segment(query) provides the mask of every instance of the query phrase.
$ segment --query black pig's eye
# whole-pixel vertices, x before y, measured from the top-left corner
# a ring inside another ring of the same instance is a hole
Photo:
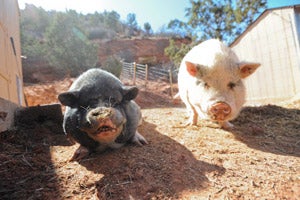
[[[230,89],[234,89],[236,86],[236,84],[232,82],[231,81],[228,85],[228,86]]]
[[[89,100],[89,104],[93,105],[98,103],[99,101],[99,99],[97,98],[93,98]]]
[[[105,102],[106,102],[106,106],[111,107],[113,107],[118,104],[117,100],[115,98],[111,97],[110,97],[108,98],[107,98]]]

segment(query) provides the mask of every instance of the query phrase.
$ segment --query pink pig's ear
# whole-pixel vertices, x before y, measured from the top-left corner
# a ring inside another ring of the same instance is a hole
[[[186,65],[187,70],[190,75],[194,77],[195,76],[196,76],[198,69],[197,71],[197,67],[196,64],[186,61],[185,63]]]
[[[237,65],[239,65],[240,73],[241,78],[245,78],[249,76],[250,75],[255,72],[255,70],[261,65],[258,63],[242,62]]]

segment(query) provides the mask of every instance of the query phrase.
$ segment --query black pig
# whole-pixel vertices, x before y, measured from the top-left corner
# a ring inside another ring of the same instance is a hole
[[[99,69],[90,69],[78,77],[78,78],[71,86],[68,92],[61,93],[58,98],[63,105],[67,106],[65,112],[63,126],[65,133],[81,145],[74,155],[72,159],[79,159],[84,157],[91,152],[96,151],[103,150],[107,148],[118,148],[129,142],[140,144],[138,145],[148,144],[144,137],[137,132],[137,126],[142,122],[140,107],[132,100],[138,95],[138,88],[134,87],[124,86],[119,79],[110,73]]]

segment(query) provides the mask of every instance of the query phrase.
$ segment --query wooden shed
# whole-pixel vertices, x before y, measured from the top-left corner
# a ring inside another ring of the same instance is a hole
[[[19,8],[17,0],[1,0],[0,3],[0,132],[8,129],[12,125],[14,117],[14,112],[17,107],[21,106],[25,106],[24,96],[23,89],[23,81],[21,61],[20,34],[19,20],[20,16]]]
[[[300,50],[299,46],[300,30],[300,5],[295,5],[293,6],[283,7],[265,10],[257,19],[257,20],[248,27],[230,46],[236,53],[241,60],[250,61],[255,61],[261,63],[261,67],[250,77],[245,81],[247,89],[247,100],[251,103],[270,103],[289,99],[300,93]]]

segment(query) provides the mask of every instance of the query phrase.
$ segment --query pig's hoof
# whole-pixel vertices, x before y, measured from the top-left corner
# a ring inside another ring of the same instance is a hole
[[[226,130],[230,130],[234,128],[234,125],[229,122],[224,122],[220,123],[221,127]]]
[[[191,121],[190,120],[188,121],[184,124],[183,123],[183,127],[196,126],[197,126],[197,122]]]
[[[136,132],[133,138],[132,137],[132,142],[141,146],[148,144],[147,140],[140,134],[136,131]]]
[[[86,147],[80,146],[75,152],[73,156],[70,160],[71,161],[78,161],[88,156],[90,152],[89,151]]]

